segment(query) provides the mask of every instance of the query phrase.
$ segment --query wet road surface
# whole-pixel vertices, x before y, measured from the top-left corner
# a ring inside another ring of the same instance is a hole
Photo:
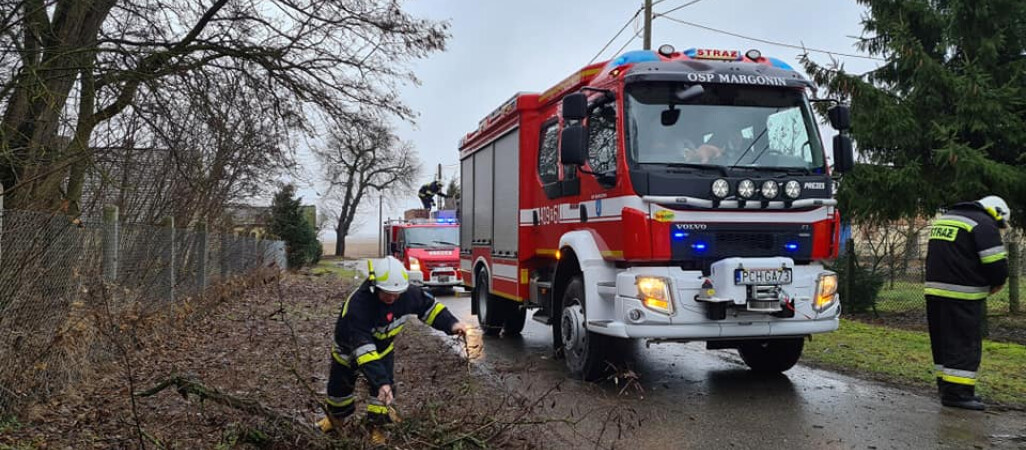
[[[478,331],[470,337],[471,356],[483,371],[529,399],[537,399],[558,384],[541,402],[548,417],[572,417],[576,425],[549,424],[553,448],[612,448],[768,448],[813,449],[853,448],[870,449],[913,448],[919,449],[1026,448],[1026,413],[1015,411],[972,412],[941,407],[935,397],[906,392],[893,387],[799,365],[779,376],[762,376],[751,373],[733,350],[706,350],[703,343],[645,345],[640,341],[630,349],[638,379],[594,384],[568,379],[562,361],[552,359],[550,328],[529,318],[521,337],[482,337]],[[464,295],[439,297],[462,321],[476,325],[476,317],[470,314],[470,298]]]

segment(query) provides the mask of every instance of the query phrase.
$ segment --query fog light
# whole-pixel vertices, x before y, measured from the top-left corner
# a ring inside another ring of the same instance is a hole
[[[643,312],[637,309],[631,309],[628,313],[628,319],[633,322],[640,322],[643,316]]]
[[[721,199],[726,197],[729,193],[729,183],[724,179],[716,179],[712,184],[711,188],[712,194],[716,197]]]
[[[420,263],[418,258],[414,257],[410,257],[409,259],[410,263],[410,270],[413,271],[420,271],[421,269]]]
[[[801,187],[799,182],[795,180],[789,180],[785,185],[784,191],[786,196],[791,199],[796,199],[800,196],[801,192]]]
[[[642,304],[646,307],[652,310],[669,315],[674,311],[668,284],[666,279],[659,277],[639,277],[636,281],[638,289],[638,298],[642,300]]]
[[[762,196],[767,199],[772,199],[776,197],[779,191],[779,188],[776,182],[772,180],[768,180],[763,183],[761,190]]]
[[[838,278],[836,273],[830,272],[820,274],[817,280],[817,288],[816,295],[813,301],[813,309],[820,312],[830,307],[835,302],[838,283]]]
[[[753,181],[749,179],[745,179],[739,183],[737,188],[739,196],[745,199],[749,199],[754,196],[755,190],[755,185]]]

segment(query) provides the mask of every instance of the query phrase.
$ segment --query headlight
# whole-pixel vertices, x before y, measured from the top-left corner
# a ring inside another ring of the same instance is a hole
[[[822,311],[831,306],[834,302],[836,297],[838,282],[837,274],[832,272],[827,272],[819,275],[817,282],[817,288],[816,295],[813,302],[813,309],[817,311]]]
[[[741,181],[738,185],[738,195],[745,199],[749,199],[754,196],[755,190],[755,186],[754,181],[747,179]]]
[[[713,182],[711,190],[714,196],[721,199],[726,197],[729,193],[729,183],[724,179],[718,179]]]
[[[795,180],[789,180],[785,185],[784,191],[786,196],[791,199],[796,199],[800,196],[801,192],[801,187],[799,182]]]
[[[409,258],[410,266],[410,270],[413,271],[421,271],[419,259],[415,257],[411,257]]]
[[[636,281],[638,289],[638,295],[644,306],[655,311],[669,315],[673,313],[673,306],[668,284],[666,279],[658,277],[639,277]]]
[[[767,199],[772,199],[776,197],[779,191],[779,188],[776,182],[772,180],[766,180],[762,185],[761,192],[763,197]]]

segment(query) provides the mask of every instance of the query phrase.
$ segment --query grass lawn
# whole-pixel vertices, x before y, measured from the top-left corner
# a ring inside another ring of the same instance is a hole
[[[832,333],[816,335],[811,342],[807,343],[802,357],[803,361],[815,365],[886,381],[912,385],[933,390],[935,385],[929,337],[925,332],[907,331],[842,319],[839,330]],[[1026,406],[1026,346],[1014,344],[985,341],[977,391],[987,401],[1016,406]]]
[[[889,313],[902,313],[917,309],[925,309],[924,287],[922,283],[896,282],[892,288],[889,283],[885,283],[877,298],[877,311],[882,314]],[[996,294],[987,298],[988,314],[1003,313],[1008,312],[1009,304],[1008,287]]]
[[[352,279],[357,277],[360,275],[356,271],[344,268],[338,264],[342,261],[338,259],[321,259],[318,264],[310,269],[310,273],[317,276],[332,274],[342,279]]]

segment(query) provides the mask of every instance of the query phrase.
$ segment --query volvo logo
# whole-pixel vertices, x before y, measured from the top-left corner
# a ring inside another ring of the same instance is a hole
[[[817,189],[821,190],[826,188],[825,182],[805,182],[804,185],[804,189]]]
[[[705,230],[708,228],[708,224],[693,223],[686,223],[682,224],[675,224],[676,228],[682,230]]]

